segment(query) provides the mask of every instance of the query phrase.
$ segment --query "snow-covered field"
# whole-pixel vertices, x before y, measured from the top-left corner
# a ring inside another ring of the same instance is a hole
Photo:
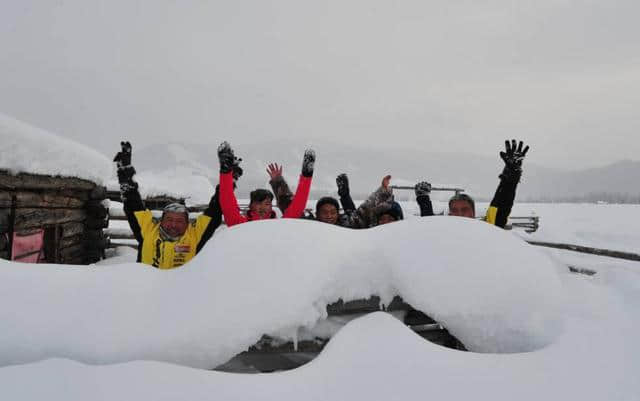
[[[529,399],[634,400],[640,393],[640,347],[635,340],[640,334],[640,263],[531,247],[514,234],[472,220],[435,216],[362,231],[354,231],[298,220],[258,222],[219,231],[200,255],[184,268],[166,272],[135,264],[104,265],[91,269],[70,266],[1,264],[0,351],[0,385],[6,399],[209,399],[355,399],[410,399],[423,396],[451,399]],[[342,328],[316,360],[294,371],[269,374],[230,374],[206,370],[247,348],[264,333],[289,333],[295,338],[298,326],[311,327],[324,316],[324,305],[340,297],[350,300],[375,293],[387,299],[397,292],[412,304],[428,311],[475,352],[459,352],[428,343],[393,318],[380,312],[355,320]],[[586,265],[598,272],[592,277],[567,272],[566,263]],[[118,261],[136,257],[133,252],[123,251]],[[556,215],[572,219],[565,210],[555,210]]]

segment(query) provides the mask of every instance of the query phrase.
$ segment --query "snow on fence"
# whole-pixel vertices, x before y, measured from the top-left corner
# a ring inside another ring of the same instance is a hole
[[[284,341],[280,339],[265,335],[254,345],[213,370],[237,373],[249,373],[270,372],[294,369],[316,358],[327,344],[332,336],[325,331],[316,333],[312,332],[302,333],[302,338],[298,341]],[[447,331],[445,327],[425,314],[414,309],[397,296],[393,298],[389,305],[382,305],[380,297],[374,296],[368,299],[364,299],[345,302],[341,300],[326,307],[327,311],[328,321],[333,321],[336,327],[330,331],[335,331],[350,321],[365,314],[380,311],[388,312],[400,320],[417,334],[426,340],[445,347],[462,351],[467,351],[464,345],[456,338]]]

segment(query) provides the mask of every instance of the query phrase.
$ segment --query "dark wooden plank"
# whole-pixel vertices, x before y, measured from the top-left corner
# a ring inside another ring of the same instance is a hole
[[[8,191],[2,191],[0,187],[0,208],[11,208],[12,206],[12,192]]]
[[[561,243],[554,243],[538,241],[527,241],[530,245],[540,246],[573,251],[577,252],[622,259],[636,261],[640,261],[640,254],[597,248]]]
[[[81,234],[85,231],[85,224],[81,222],[72,222],[68,223],[61,224],[61,236],[62,238],[75,236]]]
[[[0,209],[0,233],[5,233],[9,231],[11,227],[10,228],[11,222],[10,224],[11,216],[11,209]]]
[[[394,297],[390,304],[385,306],[383,309],[380,304],[380,298],[376,296],[372,296],[371,298],[364,300],[355,300],[347,302],[340,300],[327,306],[327,311],[329,315],[335,315],[358,314],[384,310],[388,311],[403,310],[408,310],[410,307],[399,297]]]
[[[83,260],[85,252],[84,244],[80,243],[81,244],[77,244],[64,248],[60,249],[59,254],[60,259],[60,263],[67,264],[78,259]]]
[[[78,178],[27,174],[23,173],[16,175],[9,174],[5,171],[0,171],[0,189],[8,190],[23,189],[51,189],[55,190],[68,189],[72,189],[90,191],[96,187],[96,184],[90,181]]]
[[[103,219],[107,217],[109,213],[108,209],[102,203],[102,201],[96,200],[91,200],[86,203],[86,208],[88,216],[99,219]]]
[[[96,218],[89,216],[88,216],[84,223],[86,228],[89,229],[100,229],[107,228],[108,226],[109,220],[105,218],[101,219]]]
[[[89,199],[95,200],[99,200],[101,201],[106,199],[107,197],[107,190],[105,186],[96,186],[89,194]]]
[[[15,208],[56,208],[75,209],[84,208],[86,202],[78,198],[55,192],[50,191],[42,192],[19,191],[15,193],[16,201]]]
[[[16,231],[35,227],[41,227],[45,225],[52,225],[73,222],[80,222],[85,220],[87,215],[85,210],[79,209],[48,209],[27,208],[23,209],[16,209],[14,224],[14,228]]]
[[[80,235],[77,235],[60,239],[58,244],[58,248],[62,249],[63,248],[67,248],[76,245],[83,245],[84,243],[83,237],[82,234],[78,234]]]

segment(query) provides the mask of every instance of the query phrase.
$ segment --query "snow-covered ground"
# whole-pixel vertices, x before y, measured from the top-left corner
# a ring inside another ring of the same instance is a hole
[[[539,400],[544,399],[639,400],[640,347],[635,340],[640,334],[640,263],[531,247],[513,234],[474,220],[435,216],[358,232],[299,220],[256,222],[219,231],[198,258],[179,270],[163,271],[130,263],[88,268],[70,266],[1,264],[0,349],[0,387],[6,399],[225,399],[314,399],[410,399],[427,396],[446,399]],[[288,332],[294,337],[299,326],[311,327],[324,316],[324,305],[338,298],[359,298],[375,293],[387,300],[397,292],[413,305],[431,313],[475,352],[459,352],[428,343],[393,318],[380,312],[355,320],[340,330],[317,359],[294,371],[270,374],[230,374],[206,370],[254,343],[263,333]],[[566,263],[586,264],[598,272],[592,277],[568,272]],[[131,250],[119,250],[120,262],[136,256]]]

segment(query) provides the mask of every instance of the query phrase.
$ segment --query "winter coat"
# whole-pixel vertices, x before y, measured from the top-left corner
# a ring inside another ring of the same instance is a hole
[[[262,217],[249,213],[245,217],[241,213],[233,189],[233,180],[232,173],[220,173],[220,204],[226,225],[230,227],[234,225],[259,219]],[[303,216],[310,190],[312,178],[301,175],[299,179],[297,190],[295,195],[288,206],[283,212],[283,218],[299,218]],[[272,214],[269,218],[274,218],[276,214]]]
[[[145,209],[136,185],[125,186],[126,190],[122,194],[124,209],[131,229],[138,243],[138,251],[137,262],[145,263],[160,269],[169,269],[181,266],[191,260],[202,248],[222,222],[222,214],[218,200],[218,189],[211,199],[208,207],[195,221],[190,223],[182,237],[176,241],[165,239],[160,230],[160,219],[154,218],[150,210]]]
[[[370,194],[368,198],[356,209],[354,210],[353,202],[349,196],[341,197],[341,201],[345,210],[348,220],[349,227],[354,228],[370,228],[378,225],[378,218],[392,207],[392,203],[394,200],[392,188],[386,188],[381,186]]]
[[[270,185],[275,196],[278,208],[284,213],[292,201],[293,195],[286,181],[283,176],[278,176],[270,180]],[[360,228],[360,223],[358,218],[354,216],[356,208],[349,194],[345,197],[341,197],[340,202],[342,205],[344,213],[339,213],[336,225],[348,228]],[[302,217],[306,219],[318,221],[316,216],[312,214]]]

